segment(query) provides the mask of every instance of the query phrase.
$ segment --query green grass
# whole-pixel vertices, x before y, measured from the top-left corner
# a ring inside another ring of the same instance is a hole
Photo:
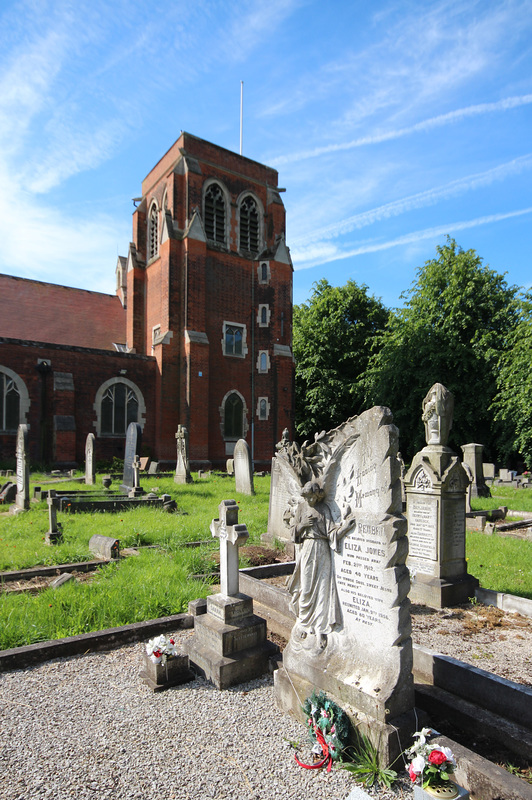
[[[517,489],[510,487],[493,486],[491,489],[491,497],[487,498],[472,498],[471,502],[472,510],[476,511],[483,510],[489,510],[497,508],[501,506],[505,506],[512,510],[532,512],[532,488],[522,489]]]
[[[480,532],[468,531],[466,535],[466,550],[468,565],[468,572],[478,578],[480,585],[484,588],[532,599],[532,542],[495,534],[487,535]]]
[[[224,499],[234,498],[240,505],[239,521],[247,525],[251,543],[258,543],[267,526],[270,478],[255,478],[255,496],[240,495],[234,491],[234,480],[215,476],[187,485],[176,485],[172,478],[142,478],[144,489],[170,494],[178,503],[178,513],[169,514],[159,509],[139,508],[117,513],[70,514],[58,513],[58,520],[63,526],[64,542],[55,546],[45,545],[45,534],[49,527],[47,502],[33,503],[27,513],[0,517],[0,572],[36,566],[70,563],[94,559],[87,546],[92,535],[101,534],[118,538],[121,548],[142,545],[159,545],[161,549],[140,551],[140,555],[102,568],[94,579],[85,583],[68,583],[56,590],[47,590],[38,594],[0,595],[0,650],[12,647],[117,626],[185,611],[189,600],[206,596],[210,590],[206,583],[189,578],[193,575],[212,572],[211,554],[219,547],[218,541],[212,537],[209,528],[212,519],[218,516],[218,505]],[[93,490],[102,486],[98,480],[97,487],[86,487],[82,484],[59,484],[57,488]],[[181,544],[188,541],[209,541],[208,545],[197,548],[182,548]],[[32,476],[31,484],[51,488],[43,485],[42,476]]]

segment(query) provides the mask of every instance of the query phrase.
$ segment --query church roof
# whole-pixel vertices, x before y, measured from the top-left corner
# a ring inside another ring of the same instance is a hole
[[[126,312],[117,296],[111,295],[0,274],[0,336],[37,342],[57,344],[117,351],[114,344],[126,344]]]

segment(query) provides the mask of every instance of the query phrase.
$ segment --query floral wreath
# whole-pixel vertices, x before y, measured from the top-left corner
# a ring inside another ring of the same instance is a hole
[[[316,769],[327,765],[327,772],[331,771],[333,761],[341,760],[341,756],[348,743],[350,726],[348,717],[344,710],[328,698],[322,690],[318,695],[314,689],[312,696],[308,697],[302,707],[306,718],[309,731],[310,740],[314,743],[312,750],[314,760],[314,764],[306,764],[300,761],[296,754],[295,759],[298,764],[307,769]]]

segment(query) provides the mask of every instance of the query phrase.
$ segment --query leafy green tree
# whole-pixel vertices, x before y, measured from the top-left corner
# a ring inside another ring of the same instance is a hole
[[[333,428],[348,418],[364,410],[364,399],[359,380],[367,367],[373,337],[384,328],[389,313],[379,300],[368,294],[368,286],[359,286],[351,279],[344,287],[333,287],[324,279],[314,284],[313,293],[308,303],[294,307],[293,347],[296,365],[296,429],[301,437],[311,436],[316,432]]]
[[[410,290],[403,294],[404,306],[391,315],[386,330],[375,340],[372,360],[364,379],[367,405],[379,404],[389,406],[400,431],[400,444],[404,457],[409,460],[425,443],[421,414],[421,402],[435,381],[444,384],[455,396],[454,420],[450,443],[454,449],[467,442],[478,442],[485,445],[487,455],[493,458],[501,450],[502,426],[494,424],[491,407],[496,391],[497,369],[501,355],[508,349],[510,335],[519,320],[516,299],[517,288],[507,284],[504,276],[483,265],[482,260],[474,250],[465,251],[448,237],[447,244],[437,248],[438,257],[425,263],[417,272],[417,278]]]
[[[525,460],[528,468],[532,468],[532,293],[528,292],[520,298],[518,323],[509,335],[506,349],[501,356],[497,378],[498,392],[493,405],[496,419],[504,425],[506,434],[503,440],[502,452],[508,459],[516,452],[521,454]]]

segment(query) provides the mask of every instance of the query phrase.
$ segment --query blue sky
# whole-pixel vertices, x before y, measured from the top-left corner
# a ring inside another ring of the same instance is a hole
[[[314,282],[324,277],[337,286],[351,279],[364,284],[388,306],[397,306],[422,265],[449,234],[465,249],[474,248],[488,264],[519,286],[532,286],[532,0],[398,0],[330,0],[326,3],[315,0],[163,0],[159,4],[142,0],[3,0],[0,19],[0,272],[112,293],[117,254],[126,255],[131,233],[132,198],[139,196],[141,180],[184,130],[235,151],[239,148],[240,80],[244,81],[244,155],[277,168],[287,211],[287,239],[294,263],[294,302],[308,299]]]

